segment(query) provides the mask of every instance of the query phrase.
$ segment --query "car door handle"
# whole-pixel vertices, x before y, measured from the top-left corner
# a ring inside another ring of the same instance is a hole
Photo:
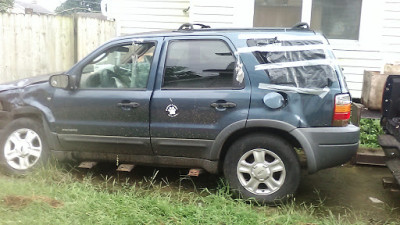
[[[122,103],[117,103],[117,106],[123,108],[136,108],[140,106],[140,104],[136,102],[120,102]]]
[[[228,108],[232,108],[236,107],[236,103],[223,101],[216,101],[218,102],[211,103],[211,105],[210,106],[220,111],[223,111],[227,109]]]

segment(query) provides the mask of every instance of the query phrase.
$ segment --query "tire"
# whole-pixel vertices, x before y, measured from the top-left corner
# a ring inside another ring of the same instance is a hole
[[[238,140],[231,145],[226,155],[223,167],[224,175],[233,191],[245,199],[250,200],[254,200],[259,203],[264,204],[278,204],[284,202],[292,196],[298,188],[300,181],[301,173],[299,160],[292,146],[287,142],[278,136],[265,134],[261,134],[257,133],[246,136]]]
[[[25,118],[21,118],[13,121],[5,127],[4,131],[0,139],[1,154],[0,155],[0,163],[7,174],[11,174],[20,175],[25,174],[47,161],[49,152],[47,143],[45,139],[44,132],[41,124],[31,119]]]

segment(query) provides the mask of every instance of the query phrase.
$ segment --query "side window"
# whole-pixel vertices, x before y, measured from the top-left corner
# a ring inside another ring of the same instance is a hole
[[[143,89],[147,87],[147,83],[150,71],[151,64],[155,48],[155,43],[135,43],[133,44],[127,44],[113,47],[102,53],[90,63],[83,68],[80,81],[80,88],[88,88],[92,89],[103,88],[119,89],[130,88],[134,88]]]
[[[219,40],[176,40],[170,42],[168,48],[167,53],[166,64],[164,74],[163,89],[208,89],[233,89],[242,88],[243,82],[239,83],[236,78],[236,74],[235,70],[236,66],[236,60],[227,44],[223,41]]]

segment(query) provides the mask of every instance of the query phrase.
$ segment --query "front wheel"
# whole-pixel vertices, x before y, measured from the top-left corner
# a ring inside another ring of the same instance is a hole
[[[261,203],[279,203],[287,199],[294,194],[297,189],[300,182],[300,164],[297,155],[294,151],[293,147],[287,142],[278,136],[263,134],[253,134],[244,137],[233,143],[229,149],[224,162],[224,174],[231,187],[236,192],[246,199],[253,199]]]
[[[44,137],[44,133],[41,125],[35,121],[27,118],[21,118],[11,122],[4,130],[4,132],[1,138],[1,148],[2,150],[0,160],[7,173],[14,174],[23,174],[29,171],[47,159],[47,155],[48,148]]]

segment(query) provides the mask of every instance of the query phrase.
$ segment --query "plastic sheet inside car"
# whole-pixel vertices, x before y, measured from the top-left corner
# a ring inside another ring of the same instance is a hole
[[[281,40],[277,37],[275,38],[251,39],[247,39],[248,48],[240,49],[239,52],[252,52],[255,56],[260,64],[256,66],[255,70],[264,70],[270,79],[270,84],[301,88],[323,89],[332,85],[332,83],[337,81],[337,76],[334,65],[334,59],[327,46],[322,40]]]

